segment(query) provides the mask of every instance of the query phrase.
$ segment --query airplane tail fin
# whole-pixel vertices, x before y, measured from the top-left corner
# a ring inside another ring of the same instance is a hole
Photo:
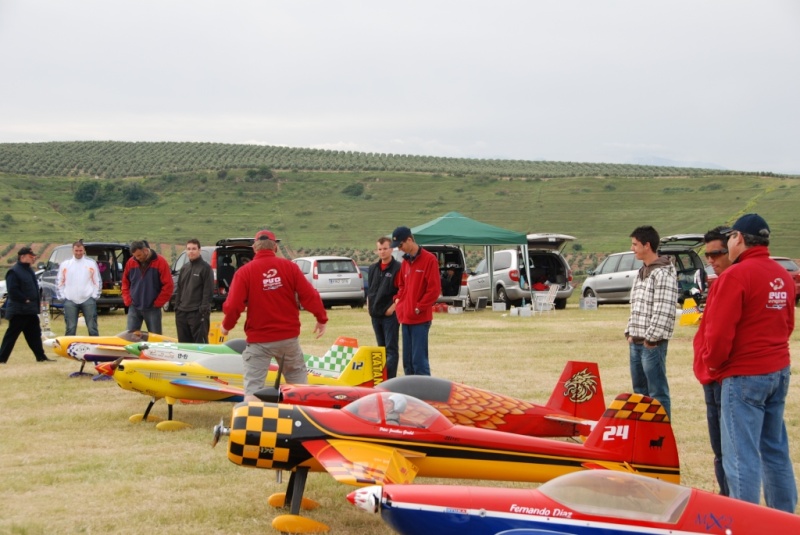
[[[700,321],[701,313],[695,299],[688,297],[684,300],[682,309],[679,318],[679,325],[686,326],[696,325]]]
[[[222,332],[222,322],[212,322],[209,327],[208,335],[208,339],[210,344],[221,344],[225,341],[226,337]]]
[[[306,357],[306,367],[315,372],[328,377],[337,377],[343,372],[358,350],[358,342],[356,338],[339,337],[322,357],[310,356]]]
[[[592,461],[586,464],[594,468],[627,469],[641,474],[675,483],[680,483],[679,457],[676,442],[667,413],[658,400],[639,394],[619,394],[610,405],[587,439],[584,445],[588,448],[596,448],[610,452],[622,462]]]
[[[551,410],[562,411],[578,418],[597,421],[601,418],[606,408],[599,370],[597,363],[590,362],[568,361],[546,405]]]
[[[385,347],[369,346],[364,346],[359,348],[348,364],[339,376],[340,381],[345,384],[354,386],[373,387],[378,385],[387,379]]]

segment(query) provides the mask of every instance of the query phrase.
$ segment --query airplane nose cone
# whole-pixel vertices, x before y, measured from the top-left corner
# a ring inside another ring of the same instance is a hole
[[[350,503],[361,509],[374,514],[378,513],[380,509],[382,490],[382,486],[370,486],[358,489],[348,494],[347,498]]]
[[[42,345],[47,348],[55,349],[55,348],[59,347],[59,344],[56,338],[48,338],[42,341]]]

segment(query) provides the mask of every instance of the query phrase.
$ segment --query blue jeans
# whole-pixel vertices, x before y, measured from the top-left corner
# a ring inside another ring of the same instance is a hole
[[[783,417],[790,379],[790,369],[787,365],[783,370],[763,375],[729,377],[722,380],[722,439],[723,463],[731,497],[759,505],[763,476],[764,498],[767,506],[794,514],[797,503],[797,491],[792,462],[789,455],[788,437]]]
[[[669,389],[666,373],[666,361],[668,341],[664,340],[657,347],[647,348],[642,344],[629,343],[630,353],[630,368],[634,393],[645,395],[656,399],[661,403],[668,415],[671,415],[671,407]]]
[[[137,309],[132,306],[128,308],[127,323],[127,331],[134,331],[141,330],[143,320],[146,325],[149,333],[162,334],[162,308],[154,308]]]
[[[66,327],[65,336],[75,336],[77,329],[79,311],[83,313],[87,329],[90,336],[99,336],[97,320],[97,308],[95,299],[90,297],[90,298],[80,304],[64,299],[63,311]]]
[[[431,321],[425,323],[409,325],[402,324],[403,351],[403,366],[405,375],[431,375],[430,372],[428,354],[428,336],[431,325]]]
[[[705,399],[707,416],[707,421],[711,446],[714,456],[714,466],[715,474],[720,490],[720,495],[728,496],[729,492],[723,466],[723,457],[721,441],[721,384],[715,381],[709,384],[702,385]]]
[[[396,315],[392,314],[391,316],[376,317],[372,317],[372,324],[378,346],[385,346],[386,356],[386,360],[387,380],[396,377],[399,360],[399,324]]]

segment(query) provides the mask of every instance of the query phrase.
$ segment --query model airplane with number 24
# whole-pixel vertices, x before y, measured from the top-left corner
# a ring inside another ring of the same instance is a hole
[[[281,531],[301,533],[319,531],[324,525],[299,515],[308,471],[326,471],[339,482],[354,485],[411,483],[417,476],[447,478],[543,482],[567,473],[594,468],[633,472],[673,482],[680,482],[678,452],[668,416],[659,401],[637,394],[623,394],[617,397],[582,444],[455,425],[437,410],[419,399],[399,393],[377,392],[338,409],[255,402],[241,403],[233,408],[230,428],[215,427],[215,444],[221,435],[228,435],[228,459],[241,466],[292,471],[287,492],[273,495],[269,502],[274,506],[290,505],[290,514],[277,517],[272,526]]]

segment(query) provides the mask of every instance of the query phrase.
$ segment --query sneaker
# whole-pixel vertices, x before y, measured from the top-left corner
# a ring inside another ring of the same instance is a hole
[[[56,362],[56,360],[45,357],[44,359],[37,359],[37,362]]]

